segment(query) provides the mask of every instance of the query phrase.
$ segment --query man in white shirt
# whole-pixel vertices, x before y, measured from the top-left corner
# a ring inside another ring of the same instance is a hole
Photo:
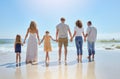
[[[87,31],[85,37],[87,37],[88,48],[88,52],[89,56],[88,57],[89,61],[91,61],[91,55],[93,60],[94,60],[95,50],[95,43],[97,35],[97,30],[93,25],[92,27],[92,23],[93,22],[89,21],[87,23],[88,26]]]
[[[59,51],[59,62],[61,62],[61,53],[62,45],[64,45],[65,61],[66,63],[67,57],[67,53],[68,39],[68,31],[71,38],[72,36],[72,35],[68,25],[66,24],[65,23],[65,18],[62,17],[60,20],[61,20],[61,24],[60,22],[56,27],[56,41],[58,41]]]

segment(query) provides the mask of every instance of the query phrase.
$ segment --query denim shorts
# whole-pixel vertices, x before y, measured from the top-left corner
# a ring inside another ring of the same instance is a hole
[[[82,36],[76,36],[75,39],[76,47],[77,51],[77,55],[82,55],[83,49],[82,51],[83,41]]]

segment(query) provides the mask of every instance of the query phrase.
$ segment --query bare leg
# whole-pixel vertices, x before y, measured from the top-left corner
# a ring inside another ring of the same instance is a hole
[[[46,54],[47,56],[46,59],[49,63],[49,55],[47,51]]]
[[[89,55],[88,57],[89,63],[91,60],[91,55]]]
[[[61,60],[61,52],[62,46],[59,46],[59,63]]]
[[[49,54],[48,52],[48,63],[50,59]]]
[[[50,66],[49,65],[49,55],[47,51],[46,53],[46,67]]]
[[[21,66],[21,57],[20,53],[18,54],[19,60],[19,66]]]
[[[94,62],[94,54],[92,54],[92,59]]]
[[[16,63],[18,63],[18,53],[16,53]]]
[[[19,64],[21,61],[21,56],[19,52]]]
[[[46,56],[45,60],[47,63],[48,53],[49,52],[46,52]]]
[[[19,55],[20,54],[16,53],[16,67],[18,67],[18,59]]]
[[[79,55],[77,55],[77,60],[79,64]]]
[[[65,56],[65,62],[67,59],[67,46],[64,46],[64,50]]]
[[[79,59],[81,63],[82,61],[82,55],[79,55]]]

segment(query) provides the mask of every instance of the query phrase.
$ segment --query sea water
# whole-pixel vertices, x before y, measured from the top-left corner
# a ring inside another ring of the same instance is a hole
[[[12,39],[0,39],[0,60],[1,62],[6,60],[9,61],[7,60],[11,61],[9,60],[13,61],[14,60],[15,62],[15,58],[14,45],[14,41],[16,40]],[[97,41],[95,44],[96,53],[101,53],[98,51],[105,50],[107,49],[105,48],[109,48],[109,50],[120,50],[115,47],[119,45],[120,45],[120,42],[118,41],[106,41],[108,40],[104,41],[98,40]],[[76,49],[75,42],[73,39],[73,42],[70,42],[69,40],[68,47],[68,59],[72,60],[76,59]],[[52,52],[50,52],[50,59],[54,61],[54,60],[58,60],[58,43],[54,41],[51,41],[52,48]],[[38,45],[38,57],[39,61],[43,61],[45,59],[45,55],[43,43],[40,45]],[[22,45],[22,50],[21,54],[22,58],[22,61],[25,61],[26,57],[27,41],[26,44],[25,43],[23,47]],[[83,42],[83,57],[86,57],[88,55],[87,46],[87,42]],[[62,59],[64,59],[64,51],[62,48]]]

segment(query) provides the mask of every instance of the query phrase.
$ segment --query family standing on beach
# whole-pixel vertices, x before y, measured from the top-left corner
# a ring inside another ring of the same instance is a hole
[[[85,35],[84,30],[84,29],[81,21],[79,20],[76,21],[76,26],[74,28],[74,32],[73,36],[68,25],[66,24],[65,23],[65,18],[62,17],[60,20],[62,22],[60,23],[56,26],[56,39],[53,39],[52,36],[49,35],[49,31],[46,31],[44,36],[43,37],[41,41],[40,42],[39,33],[39,29],[38,31],[37,26],[35,22],[33,21],[32,20],[28,29],[27,30],[27,34],[26,32],[25,38],[23,44],[21,41],[21,36],[19,35],[16,36],[16,39],[14,47],[15,47],[16,59],[16,63],[20,65],[21,59],[20,52],[21,54],[21,45],[25,44],[26,42],[26,40],[29,34],[28,42],[27,43],[26,60],[26,64],[30,63],[34,64],[35,62],[35,65],[38,61],[38,44],[40,45],[44,40],[44,51],[46,52],[46,56],[45,61],[47,63],[49,63],[50,58],[49,56],[49,52],[52,51],[51,43],[50,40],[52,39],[54,41],[58,42],[58,49],[59,47],[58,52],[59,57],[58,59],[60,64],[61,60],[62,47],[64,44],[64,57],[65,55],[64,60],[66,64],[67,60],[67,54],[68,38],[68,32],[69,34],[71,43],[72,42],[74,37],[75,37],[75,41],[77,52],[77,60],[78,62],[82,62],[82,57],[83,51],[82,46],[83,48],[83,37],[85,42],[87,38],[88,50],[88,58],[90,62],[91,60],[91,56],[93,61],[94,60],[95,50],[95,43],[97,35],[97,31],[95,27],[93,26],[91,21],[88,21],[87,23],[88,27]]]

